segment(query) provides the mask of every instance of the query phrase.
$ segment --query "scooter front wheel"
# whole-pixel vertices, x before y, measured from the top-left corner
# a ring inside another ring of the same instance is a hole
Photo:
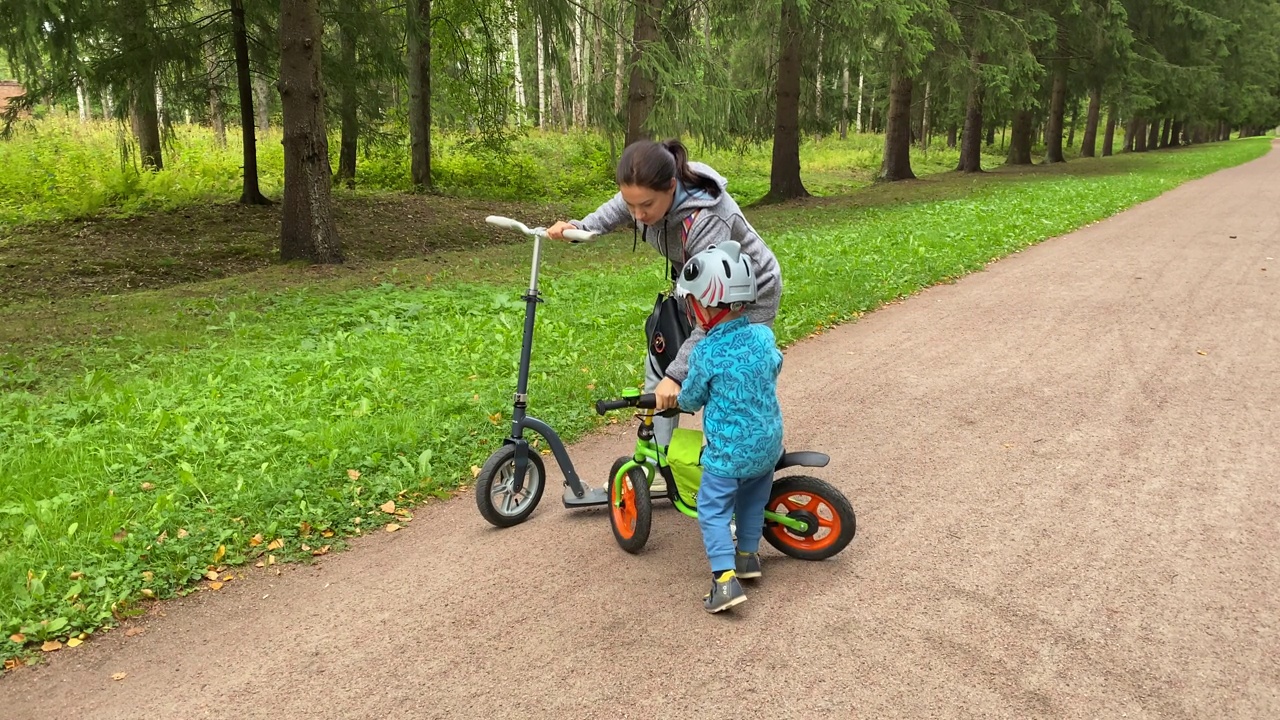
[[[838,489],[823,480],[809,476],[790,476],[775,482],[766,509],[793,519],[802,519],[808,527],[805,532],[799,532],[774,522],[765,521],[764,538],[774,547],[788,556],[803,560],[818,561],[834,556],[851,543],[856,531],[856,517],[850,502]]]
[[[506,444],[489,457],[476,479],[475,494],[477,506],[482,517],[496,527],[510,527],[525,521],[536,508],[544,491],[546,474],[544,463],[536,450],[530,448],[527,452],[528,463],[522,485],[516,489],[515,482],[516,445]]]

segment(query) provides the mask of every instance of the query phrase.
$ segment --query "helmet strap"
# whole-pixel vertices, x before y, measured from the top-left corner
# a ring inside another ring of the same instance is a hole
[[[694,302],[693,309],[699,323],[707,333],[720,323],[733,311],[732,307],[719,308],[719,312],[708,318],[700,303]]]

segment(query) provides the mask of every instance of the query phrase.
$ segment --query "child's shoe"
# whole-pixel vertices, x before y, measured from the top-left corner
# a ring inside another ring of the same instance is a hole
[[[710,613],[717,613],[728,609],[746,601],[746,596],[734,570],[723,572],[719,577],[714,579],[711,592],[704,596],[704,609]]]
[[[735,572],[737,578],[744,579],[762,578],[762,572],[760,560],[758,553],[749,553],[737,552],[735,558],[736,571]]]

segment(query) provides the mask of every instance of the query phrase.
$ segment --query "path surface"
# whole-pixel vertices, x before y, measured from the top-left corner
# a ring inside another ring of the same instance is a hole
[[[254,572],[222,589],[167,604],[136,638],[118,631],[0,680],[0,716],[7,718],[644,718],[651,717],[886,718],[1280,718],[1280,296],[1280,151],[1260,160],[1196,181],[1114,218],[1007,258],[953,285],[937,287],[789,350],[781,390],[791,448],[823,448],[834,460],[820,473],[848,492],[859,514],[859,535],[842,556],[818,565],[789,560],[768,549],[763,580],[733,617],[706,617],[698,603],[707,579],[696,525],[663,506],[645,555],[630,557],[615,546],[602,511],[565,511],[551,492],[529,523],[501,532],[486,526],[467,497],[426,509],[403,531],[370,538],[313,566]],[[621,429],[590,438],[572,449],[586,477],[600,479],[631,437]]]

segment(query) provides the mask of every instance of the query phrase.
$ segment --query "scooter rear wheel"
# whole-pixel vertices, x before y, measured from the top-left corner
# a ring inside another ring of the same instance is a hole
[[[811,476],[790,476],[774,482],[766,509],[792,518],[803,519],[809,526],[806,532],[801,533],[776,523],[765,521],[764,537],[773,547],[793,558],[815,561],[832,557],[844,549],[852,540],[856,531],[856,519],[854,511],[847,498],[838,490],[827,482]]]
[[[516,445],[506,444],[489,457],[476,479],[475,494],[477,506],[482,517],[495,526],[505,528],[524,522],[536,508],[544,491],[546,474],[544,463],[535,449],[528,449],[528,461],[523,484],[519,491],[514,490]]]
[[[622,457],[616,460],[611,469],[608,484],[610,503],[610,523],[616,542],[626,551],[634,554],[639,552],[647,542],[651,527],[652,501],[649,491],[648,479],[643,470],[637,467],[629,470],[622,476],[622,483],[620,487],[621,505],[615,504],[615,489],[620,469],[632,458]]]

